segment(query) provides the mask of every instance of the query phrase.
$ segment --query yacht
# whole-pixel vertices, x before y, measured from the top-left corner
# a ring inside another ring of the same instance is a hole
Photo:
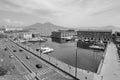
[[[104,46],[96,45],[94,44],[88,47],[91,49],[95,49],[100,50],[104,50],[106,48]]]
[[[49,53],[53,51],[54,49],[47,47],[42,47],[39,49],[43,52],[42,53],[46,54],[44,53]]]
[[[42,52],[40,53],[46,54],[54,51],[55,50],[49,47],[42,47],[44,46],[41,47],[38,49],[35,50]]]

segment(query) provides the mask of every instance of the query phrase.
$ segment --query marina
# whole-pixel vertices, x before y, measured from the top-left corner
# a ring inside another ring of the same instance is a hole
[[[51,38],[48,38],[48,41],[44,42],[32,42],[34,43],[27,42],[22,44],[30,45],[30,48],[31,46],[34,50],[42,45],[45,45],[50,47],[54,49],[54,51],[49,54],[47,55],[49,55],[56,58],[57,59],[66,63],[70,65],[75,67],[75,57],[76,59],[75,55],[76,51],[75,53],[76,49],[76,44],[77,43],[73,42],[59,43],[58,41],[58,43],[54,41],[53,43]],[[77,49],[78,57],[78,64],[77,66],[78,68],[88,70],[96,73],[101,59],[103,54],[105,53],[102,51],[95,52],[94,50],[84,49],[78,47]]]

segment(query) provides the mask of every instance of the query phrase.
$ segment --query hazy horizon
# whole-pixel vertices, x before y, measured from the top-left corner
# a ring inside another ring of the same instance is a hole
[[[21,26],[26,26],[34,24],[40,22],[40,23],[49,22],[53,23],[53,24],[65,27],[73,28],[73,27],[77,28],[77,27],[79,28],[83,26],[94,27],[100,27],[110,25],[112,25],[116,27],[119,27],[120,23],[120,1],[118,0],[0,0],[0,6],[1,4],[0,11],[0,25],[4,25]]]

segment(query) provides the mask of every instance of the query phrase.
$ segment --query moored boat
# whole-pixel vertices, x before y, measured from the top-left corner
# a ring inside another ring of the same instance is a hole
[[[77,47],[88,49],[89,49],[89,45],[90,46],[94,43],[91,41],[85,41],[87,40],[83,41],[79,40],[78,42],[77,40]]]
[[[53,52],[55,50],[49,47],[39,47],[41,48],[35,50],[39,51],[44,54]]]
[[[106,49],[102,46],[96,45],[92,45],[88,47],[91,49],[103,50]]]

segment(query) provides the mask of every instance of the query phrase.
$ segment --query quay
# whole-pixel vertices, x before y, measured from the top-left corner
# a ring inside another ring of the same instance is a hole
[[[104,55],[103,54],[103,59],[102,59],[100,64],[99,67],[98,72],[96,73],[92,73],[94,72],[87,71],[77,68],[77,79],[82,80],[119,80],[120,78],[119,73],[120,75],[120,67],[119,69],[120,64],[118,60],[118,56],[117,51],[115,44],[111,42],[112,43],[108,44],[107,48]],[[43,59],[56,67],[58,67],[56,68],[66,73],[68,73],[68,75],[70,75],[74,77],[75,77],[75,67],[73,67],[58,60],[45,54],[41,54],[40,57]],[[29,47],[21,44],[20,43],[16,43],[26,49],[32,52],[38,56],[39,53],[33,50]]]
[[[101,74],[101,80],[120,80],[120,64],[118,56],[117,49],[114,43],[111,42],[108,46],[105,57],[104,56],[103,67],[102,65],[100,76]]]

